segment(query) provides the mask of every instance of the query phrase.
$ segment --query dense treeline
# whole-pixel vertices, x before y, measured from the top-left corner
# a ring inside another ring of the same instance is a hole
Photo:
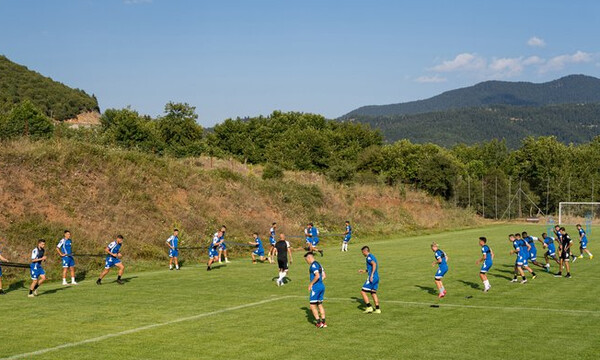
[[[58,120],[64,120],[73,118],[84,112],[93,111],[99,111],[98,103],[95,97],[87,94],[82,90],[69,88],[65,85],[43,76],[11,61],[4,56],[0,55],[0,114],[9,112],[14,106],[29,100],[43,115]]]
[[[204,155],[226,158],[232,157],[246,163],[266,165],[263,174],[264,178],[276,179],[283,177],[283,170],[313,171],[325,174],[333,181],[348,184],[358,183],[379,184],[397,187],[415,187],[463,207],[471,207],[488,218],[554,212],[560,200],[587,201],[600,198],[600,136],[580,145],[565,145],[556,137],[527,137],[517,149],[510,150],[505,140],[495,140],[474,145],[463,144],[448,148],[432,144],[416,144],[408,140],[385,144],[380,133],[363,124],[333,121],[314,114],[273,112],[270,116],[245,119],[229,119],[206,132],[198,123],[195,109],[187,104],[167,103],[164,115],[155,119],[141,115],[131,109],[109,109],[102,115],[100,127],[89,129],[71,129],[62,124],[54,125],[29,101],[14,108],[0,120],[0,140],[24,135],[34,138],[54,137],[68,139],[79,139],[87,142],[136,150],[161,156],[183,157]]]

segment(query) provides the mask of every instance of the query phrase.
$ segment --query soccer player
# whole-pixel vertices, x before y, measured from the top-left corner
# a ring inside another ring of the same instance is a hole
[[[2,286],[2,270],[0,266],[0,295],[4,295],[6,294],[3,289]],[[0,251],[0,261],[6,262],[10,261],[8,259],[2,256],[2,251]],[[0,238],[0,245],[3,245],[4,239]]]
[[[124,283],[121,278],[123,274],[124,270],[124,266],[121,262],[122,255],[120,251],[123,241],[123,235],[118,235],[115,240],[108,244],[108,246],[104,249],[107,254],[105,261],[105,267],[96,282],[97,285],[102,285],[102,279],[107,275],[111,268],[116,266],[118,269],[117,283],[122,286]]]
[[[554,230],[554,232],[556,236],[556,238],[555,238],[559,245],[558,250],[558,254],[560,258],[561,245],[562,243],[562,235],[560,231],[560,227],[559,225],[555,225]]]
[[[438,297],[441,298],[445,297],[447,292],[446,291],[442,281],[443,276],[447,273],[448,269],[447,263],[449,258],[439,247],[437,243],[433,242],[431,246],[432,251],[434,252],[435,260],[432,264],[432,266],[438,266],[434,279],[436,285],[439,293]]]
[[[566,278],[571,278],[570,269],[570,260],[572,256],[571,254],[572,240],[566,232],[566,228],[562,227],[560,229],[561,238],[561,242],[559,246],[560,250],[561,250],[560,259],[559,272],[554,277],[562,277],[562,271],[563,267],[567,270]]]
[[[580,239],[580,253],[579,258],[583,260],[583,253],[586,252],[589,256],[590,260],[593,259],[593,254],[587,249],[588,239],[586,233],[580,224],[577,224],[577,228],[579,233]]]
[[[560,268],[560,262],[557,257],[556,252],[556,248],[554,243],[554,239],[553,237],[549,237],[546,233],[542,233],[542,239],[538,239],[543,245],[543,247],[549,249],[545,252],[544,257],[546,262],[545,266],[546,272],[549,272],[550,265],[549,260],[549,258],[553,259],[559,266]]]
[[[364,313],[372,313],[381,314],[377,293],[379,281],[378,268],[378,262],[374,255],[371,254],[369,246],[363,246],[361,249],[363,255],[366,259],[366,269],[359,269],[359,273],[367,273],[367,279],[363,285],[361,290],[361,294],[366,306]],[[367,293],[370,293],[373,299],[375,305],[375,309],[373,309],[368,297]]]
[[[342,252],[346,251],[347,253],[348,249],[348,244],[351,239],[352,235],[352,228],[349,221],[346,221],[345,223],[346,229],[345,227],[344,237],[341,250]]]
[[[525,269],[532,274],[532,279],[535,279],[537,275],[533,271],[528,265],[528,258],[530,249],[530,245],[526,241],[521,238],[521,234],[517,233],[509,235],[509,241],[512,243],[514,250],[510,250],[510,254],[516,254],[517,258],[515,262],[514,272],[514,276],[511,282],[516,282],[519,274],[522,278],[521,284],[528,283],[523,269]]]
[[[313,223],[309,223],[306,228],[305,231],[307,246],[307,250],[310,252],[319,252],[323,257],[323,250],[319,250],[316,246],[318,245],[319,241],[319,233],[318,228],[314,227]]]
[[[530,237],[526,231],[522,232],[522,238],[530,247],[528,253],[528,258],[527,260],[532,262],[535,265],[542,268],[545,268],[545,266],[537,261],[537,249],[535,245],[535,241],[539,239],[538,238],[531,236]]]
[[[281,233],[279,239],[275,245],[276,250],[279,272],[279,276],[277,280],[277,286],[281,286],[285,284],[284,280],[287,275],[288,269],[293,260],[292,255],[291,246],[289,242],[285,240],[285,235]],[[288,262],[288,256],[289,258],[289,265]]]
[[[221,241],[218,252],[218,263],[222,263],[221,259],[223,254],[224,256],[225,263],[231,263],[228,259],[228,255],[227,248],[225,242],[226,225],[222,225],[220,231],[222,234],[220,239]]]
[[[75,280],[75,263],[72,252],[72,245],[71,234],[69,230],[65,230],[63,238],[59,242],[56,248],[56,250],[61,257],[62,267],[63,267],[62,278],[62,285],[68,285],[66,278],[68,268],[70,270],[71,278],[71,285],[77,285],[77,282]]]
[[[320,264],[316,261],[312,252],[307,252],[304,257],[309,266],[310,282],[308,286],[309,295],[310,308],[315,319],[317,328],[325,328],[327,327],[325,319],[325,311],[323,304],[325,289],[323,281],[326,277],[325,271]]]
[[[254,241],[248,243],[251,245],[253,245],[257,248],[251,254],[253,264],[256,264],[256,256],[259,256],[261,262],[264,262],[264,256],[265,254],[261,239],[259,238],[258,233],[254,232],[253,235]]]
[[[223,234],[221,230],[220,230],[216,233],[215,233],[212,240],[208,250],[209,259],[207,265],[207,271],[211,271],[211,265],[215,262],[220,260],[219,252],[218,250],[223,240]]]
[[[178,257],[178,229],[174,229],[173,231],[173,235],[170,236],[166,241],[166,243],[169,248],[169,270],[173,270],[173,263],[174,261],[176,270],[179,270]]]
[[[276,246],[275,246],[277,241],[276,239],[276,235],[277,223],[273,222],[271,227],[269,231],[269,236],[270,248],[268,254],[269,261],[270,263],[274,263],[274,258],[276,254]]]
[[[479,237],[479,244],[481,247],[482,256],[476,263],[477,265],[481,263],[482,264],[479,275],[484,285],[484,292],[488,292],[491,286],[487,277],[487,273],[491,268],[493,264],[494,252],[488,247],[486,237]]]
[[[32,282],[30,288],[28,296],[31,298],[38,295],[37,290],[46,279],[44,270],[42,266],[42,262],[46,260],[45,251],[45,240],[41,238],[38,242],[37,247],[33,249],[31,256],[30,270]]]

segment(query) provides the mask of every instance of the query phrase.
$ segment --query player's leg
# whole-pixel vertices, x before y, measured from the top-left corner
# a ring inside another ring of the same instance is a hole
[[[319,315],[318,306],[316,302],[314,303],[310,303],[310,309],[317,324],[317,325],[320,324],[321,319],[320,319]]]
[[[256,257],[255,252],[253,252],[251,253],[252,263],[256,263]]]
[[[318,309],[321,316],[321,327],[327,327],[325,320],[326,319],[324,306],[323,305],[322,301],[318,303]]]
[[[375,313],[381,313],[380,307],[379,305],[379,301],[377,293],[374,290],[371,294],[373,301],[375,305]]]
[[[105,267],[99,276],[97,283],[98,283],[109,273],[110,269],[110,267]]]
[[[63,265],[62,278],[62,285],[68,285],[67,280],[66,282],[66,278],[68,267],[69,266]]]
[[[179,267],[178,258],[179,257],[175,256],[173,258],[175,265],[175,267],[178,271],[179,269]]]
[[[33,297],[34,295],[34,290],[37,289],[37,281],[38,283],[37,277],[36,279],[32,279],[32,282],[29,289],[29,297]]]
[[[169,269],[172,270],[173,268],[173,264],[172,266],[173,262],[173,258],[171,255],[169,258]]]
[[[115,265],[118,269],[118,272],[117,283],[121,285],[124,283],[121,278],[124,272],[124,265],[120,262]]]
[[[565,264],[566,272],[567,272],[566,277],[570,278],[571,277],[570,272],[570,262],[567,258],[567,260],[565,260]]]
[[[228,259],[228,252],[226,248],[223,251],[223,252],[225,259],[225,263],[230,263],[230,261]]]
[[[75,280],[75,268],[74,266],[70,266],[71,283],[73,285],[77,285],[77,282]]]
[[[222,263],[222,255],[223,251],[221,247],[219,247],[218,252],[218,263]]]

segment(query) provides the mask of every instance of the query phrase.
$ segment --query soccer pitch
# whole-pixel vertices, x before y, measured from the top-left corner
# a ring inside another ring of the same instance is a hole
[[[328,329],[315,329],[308,306],[308,267],[299,251],[295,253],[288,277],[292,280],[282,287],[275,287],[276,265],[251,263],[249,256],[208,272],[204,269],[205,253],[200,260],[188,258],[180,271],[159,270],[125,275],[126,285],[117,286],[115,271],[108,275],[102,287],[95,285],[96,274],[91,274],[77,287],[64,287],[57,283],[45,284],[36,299],[27,298],[25,289],[15,290],[0,298],[3,335],[0,344],[0,359],[207,359],[211,358],[230,359],[362,359],[546,359],[550,357],[565,359],[597,359],[600,355],[600,277],[598,260],[580,259],[572,266],[573,279],[556,278],[535,267],[538,277],[526,284],[510,283],[515,256],[509,254],[511,247],[506,236],[509,232],[524,231],[539,237],[545,225],[504,225],[429,235],[368,241],[353,239],[348,252],[340,253],[338,244],[325,247],[325,257],[316,256],[327,272],[325,300]],[[379,261],[381,314],[363,314],[359,291],[367,275],[356,272],[366,265],[359,248],[367,244]],[[428,245],[435,240],[449,257],[449,271],[443,280],[449,295],[440,301],[435,294],[433,254]],[[489,275],[492,289],[484,295],[475,262],[480,257],[479,236],[485,236],[496,257]],[[574,241],[575,254],[579,254],[575,227],[567,227]],[[593,252],[600,252],[592,233],[589,249]],[[557,270],[556,264],[552,262],[551,274]],[[123,248],[126,266],[127,244]],[[540,256],[544,250],[536,243]]]

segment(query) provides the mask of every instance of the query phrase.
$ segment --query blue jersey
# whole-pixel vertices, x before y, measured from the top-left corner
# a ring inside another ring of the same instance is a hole
[[[60,252],[66,256],[71,256],[72,254],[72,243],[71,239],[66,239],[64,238],[59,241],[57,247],[60,251]]]
[[[319,275],[319,279],[314,283],[313,287],[324,286],[323,281],[322,283],[323,275],[323,269],[321,265],[316,261],[314,261],[309,268],[310,278],[311,283],[315,278],[315,274],[318,273]]]
[[[587,237],[586,232],[582,229],[584,228],[580,228],[579,230],[580,238],[581,236],[581,241],[587,241]]]
[[[350,237],[352,234],[352,229],[350,225],[347,225],[346,228],[346,232],[347,232],[346,236]]]
[[[270,235],[269,240],[271,245],[275,245],[276,241],[275,239],[276,235],[276,231],[274,227],[271,227],[269,231]]]
[[[173,235],[169,237],[166,242],[172,247],[176,249],[178,248],[178,237],[174,235]]]
[[[547,247],[549,252],[552,254],[553,254],[556,252],[556,248],[554,243],[554,239],[551,237],[546,237],[544,240],[544,245],[545,243]]]
[[[114,256],[116,256],[119,252],[122,245],[122,244],[117,243],[117,241],[113,241],[107,246],[108,248],[110,253],[114,255],[107,255],[107,258]]]
[[[491,265],[493,261],[491,253],[491,251],[488,245],[483,245],[481,249],[482,254],[485,258],[484,262],[488,265]]]
[[[312,228],[307,228],[305,229],[306,239],[307,242],[318,242],[319,238],[319,232],[317,228],[315,227],[310,227]]]
[[[527,237],[523,239],[526,243],[530,245],[531,249],[530,252],[536,251],[535,241],[534,237],[530,236],[527,236]]]
[[[367,276],[370,277],[373,270],[373,268],[372,261],[376,266],[375,271],[373,275],[373,279],[378,278],[378,272],[379,268],[377,260],[374,255],[370,254],[366,257]]]
[[[438,249],[435,253],[434,255],[436,260],[440,260],[441,258],[441,262],[438,263],[439,267],[447,267],[446,256],[446,254],[440,249]]]
[[[526,241],[522,239],[519,239],[514,242],[515,250],[518,250],[518,254],[524,258],[525,259],[527,259],[529,254],[528,250],[527,249]]]
[[[211,244],[212,249],[217,247],[219,242],[221,241],[222,237],[219,237],[217,233],[214,234]]]
[[[261,240],[258,236],[255,240],[256,244],[257,250],[262,251],[260,250],[264,251],[263,245]]]
[[[31,261],[32,259],[31,266],[34,268],[41,268],[41,261],[33,262],[33,260],[37,260],[43,258],[44,256],[45,250],[37,247],[33,249],[31,256]]]

